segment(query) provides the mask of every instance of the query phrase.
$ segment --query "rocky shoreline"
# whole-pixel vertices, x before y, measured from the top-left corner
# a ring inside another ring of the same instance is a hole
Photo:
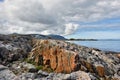
[[[71,44],[71,43],[59,40],[45,39],[44,40],[40,39],[35,39],[35,37],[31,35],[0,35],[0,80],[120,80],[120,54],[118,53],[116,54],[112,52],[105,52],[98,49],[90,48],[82,46],[79,46],[75,44]]]

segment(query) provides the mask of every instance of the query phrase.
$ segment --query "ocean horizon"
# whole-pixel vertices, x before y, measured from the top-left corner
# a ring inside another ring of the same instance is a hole
[[[74,43],[78,45],[84,46],[92,48],[96,48],[104,51],[111,51],[116,52],[120,52],[120,39],[99,39],[96,41],[70,41],[68,42]]]

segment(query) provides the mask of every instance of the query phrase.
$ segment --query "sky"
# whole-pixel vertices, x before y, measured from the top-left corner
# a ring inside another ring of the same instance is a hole
[[[50,34],[54,34],[61,35],[67,38],[84,38],[103,39],[120,39],[120,0],[0,0],[0,33],[3,34],[17,33],[26,34],[43,34],[45,35]]]

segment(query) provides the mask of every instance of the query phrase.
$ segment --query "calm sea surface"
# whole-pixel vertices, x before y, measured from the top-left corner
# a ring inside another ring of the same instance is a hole
[[[70,41],[71,43],[75,43],[76,44],[85,46],[89,47],[96,48],[100,49],[104,51],[111,51],[120,52],[120,40],[109,40],[111,41],[107,40],[101,40],[97,41]]]

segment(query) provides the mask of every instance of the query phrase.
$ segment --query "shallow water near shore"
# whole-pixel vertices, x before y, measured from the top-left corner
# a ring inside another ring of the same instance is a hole
[[[74,43],[80,45],[89,47],[93,48],[97,48],[104,51],[109,51],[120,52],[120,40],[100,40],[96,41],[70,41],[68,42]]]

